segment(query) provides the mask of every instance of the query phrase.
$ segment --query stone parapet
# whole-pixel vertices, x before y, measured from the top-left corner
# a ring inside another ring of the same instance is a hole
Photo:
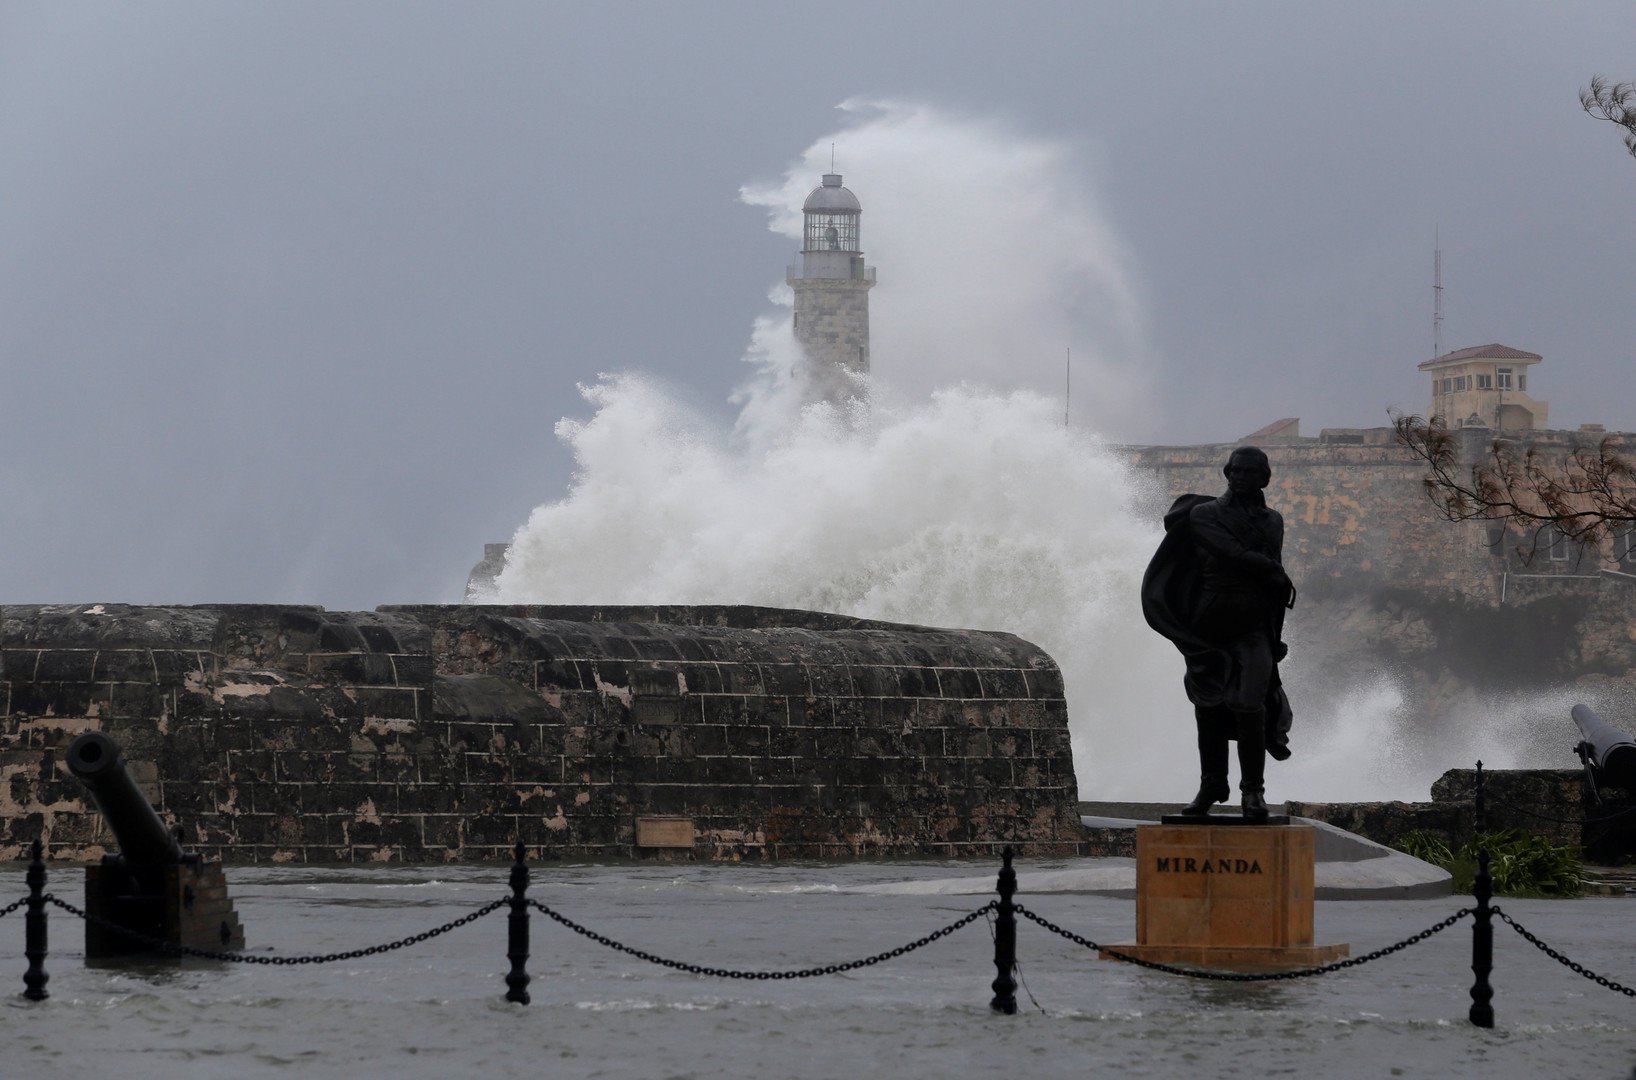
[[[116,739],[166,820],[183,823],[200,851],[235,861],[312,862],[502,858],[515,839],[560,855],[632,856],[649,850],[712,859],[986,854],[1008,843],[1037,854],[1076,852],[1080,835],[1061,672],[1042,650],[1008,634],[912,627],[817,613],[746,607],[388,607],[365,613],[270,605],[138,607],[113,604],[0,608],[0,856],[16,858],[38,836],[56,857],[97,857],[113,841],[61,761],[76,733],[100,729]],[[639,847],[638,821],[664,842]]]

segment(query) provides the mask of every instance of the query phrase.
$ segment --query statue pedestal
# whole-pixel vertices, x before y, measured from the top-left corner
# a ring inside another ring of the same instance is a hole
[[[1126,955],[1157,962],[1238,968],[1310,966],[1344,958],[1350,953],[1346,944],[1318,945],[1313,942],[1315,828],[1303,825],[1187,824],[1140,825],[1137,830],[1137,942],[1109,946]]]

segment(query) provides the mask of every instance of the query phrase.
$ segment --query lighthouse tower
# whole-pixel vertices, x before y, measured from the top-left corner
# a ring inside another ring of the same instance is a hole
[[[842,176],[834,173],[823,175],[821,185],[810,194],[803,205],[804,227],[800,263],[790,266],[787,279],[794,292],[794,334],[804,353],[812,398],[840,404],[862,392],[857,382],[848,375],[867,375],[870,369],[869,352],[868,290],[875,284],[875,269],[865,265],[860,242],[861,205],[855,195],[842,185]]]

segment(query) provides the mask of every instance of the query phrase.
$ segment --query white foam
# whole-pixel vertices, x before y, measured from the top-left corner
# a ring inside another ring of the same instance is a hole
[[[865,245],[883,275],[874,297],[874,408],[801,407],[798,354],[785,308],[756,320],[746,358],[754,372],[736,397],[742,412],[730,428],[699,416],[663,385],[637,374],[607,375],[582,388],[591,415],[556,424],[576,464],[569,493],[532,511],[488,600],[568,604],[741,603],[827,610],[902,622],[1011,631],[1045,648],[1063,668],[1082,799],[1185,799],[1196,783],[1191,710],[1180,689],[1181,658],[1144,624],[1139,608],[1139,577],[1160,536],[1155,494],[1084,421],[1134,416],[1142,407],[1140,312],[1125,254],[1100,214],[1071,148],[925,107],[852,104],[850,127],[815,141],[779,182],[745,189],[746,200],[770,208],[774,230],[795,236],[801,202],[835,143],[865,205]],[[1427,726],[1405,715],[1403,692],[1388,674],[1304,660],[1299,641],[1285,672],[1298,715],[1294,761],[1272,767],[1278,799],[1425,798],[1431,777],[1475,755],[1459,744],[1426,754]],[[1064,427],[1062,399],[1043,392],[1060,374],[1061,344],[1076,341],[1076,426]]]

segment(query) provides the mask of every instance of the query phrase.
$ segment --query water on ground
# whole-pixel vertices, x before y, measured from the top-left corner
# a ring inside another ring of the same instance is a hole
[[[503,912],[406,950],[325,966],[190,965],[88,970],[79,923],[56,911],[51,920],[50,1001],[22,1001],[23,913],[0,920],[0,952],[14,979],[0,1010],[4,1077],[394,1077],[528,1076],[622,1078],[922,1077],[1348,1077],[1627,1078],[1636,1059],[1636,1004],[1561,967],[1503,927],[1496,928],[1496,1029],[1469,1026],[1470,936],[1468,922],[1391,957],[1333,975],[1287,983],[1235,985],[1197,982],[1105,961],[1024,921],[1017,931],[1025,987],[1016,1017],[991,1014],[992,944],[981,920],[915,953],[844,975],[784,982],[720,980],[660,968],[577,937],[536,914],[532,921],[531,1006],[503,1002],[507,919]],[[992,873],[991,864],[922,862],[861,865],[536,865],[532,896],[611,937],[666,956],[723,967],[792,968],[858,958],[909,942],[981,905],[983,897],[855,890],[865,886]],[[440,924],[505,893],[505,867],[231,868],[228,875],[253,953],[335,952],[386,941]],[[1503,902],[1506,910],[1571,957],[1626,984],[1636,983],[1636,907],[1619,898]],[[1424,901],[1318,903],[1318,940],[1350,942],[1355,956],[1420,931],[1464,903],[1456,897]],[[1028,893],[1029,873],[1066,867],[1065,861],[1021,863],[1021,901],[1069,928],[1104,943],[1133,938],[1133,902],[1071,893]],[[54,868],[50,889],[78,903],[81,870]],[[0,901],[23,895],[22,869],[0,870]]]

